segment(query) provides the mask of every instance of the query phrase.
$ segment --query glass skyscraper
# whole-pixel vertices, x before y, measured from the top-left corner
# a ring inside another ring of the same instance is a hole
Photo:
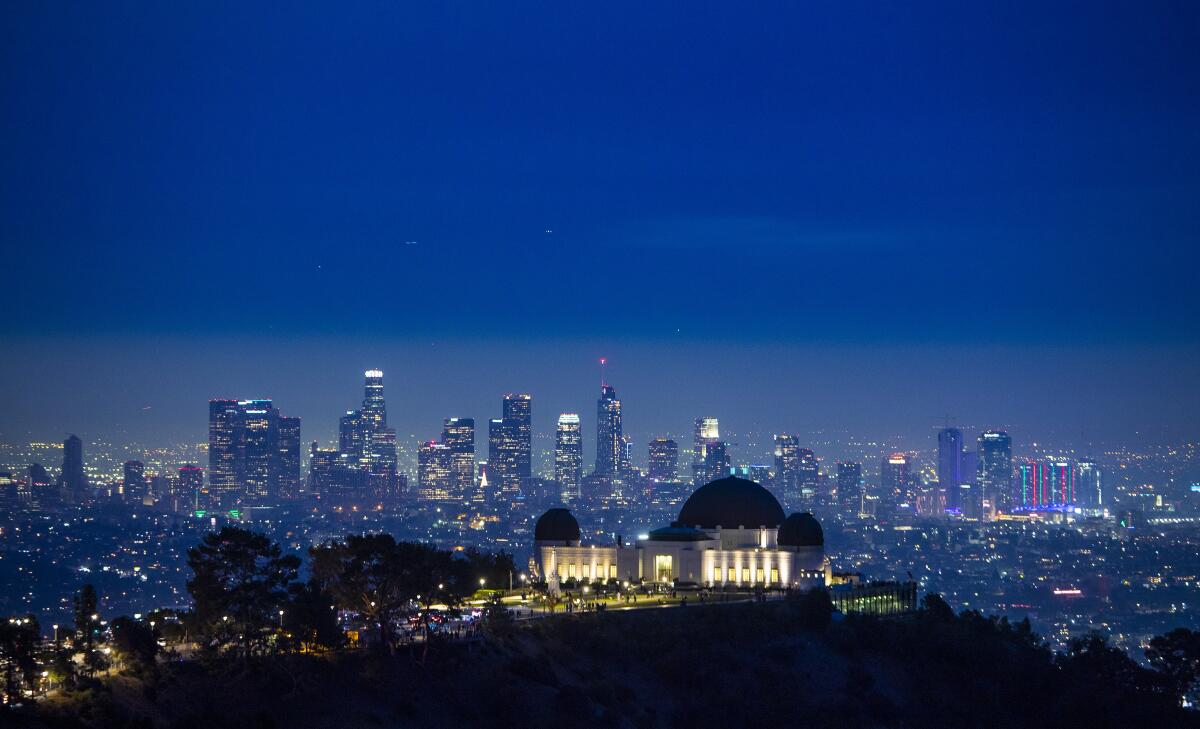
[[[672,439],[659,437],[651,441],[648,448],[649,466],[648,477],[654,482],[674,482],[678,477],[678,444]]]
[[[464,418],[452,417],[444,420],[442,443],[450,449],[450,491],[454,499],[465,500],[473,493],[475,470],[475,422],[473,418]]]
[[[614,387],[602,385],[601,395],[597,403],[597,452],[594,471],[596,475],[611,478],[619,477],[621,469],[623,444],[622,431],[621,401],[617,398]]]
[[[980,491],[979,498],[983,501],[978,516],[984,517],[1011,508],[1012,500],[1012,441],[1006,432],[997,430],[987,430],[980,435],[977,442],[977,481]]]
[[[938,484],[944,495],[946,510],[953,512],[962,512],[963,456],[963,433],[955,428],[946,428],[938,432],[938,462],[937,466]]]
[[[580,498],[582,477],[583,476],[581,420],[578,414],[564,413],[557,418],[554,469],[555,479],[560,489],[560,497],[563,503],[572,504]]]

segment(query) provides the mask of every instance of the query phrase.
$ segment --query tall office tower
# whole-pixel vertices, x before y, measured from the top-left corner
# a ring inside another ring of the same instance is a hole
[[[1085,459],[1076,462],[1076,486],[1078,499],[1080,504],[1091,508],[1102,508],[1105,504],[1103,493],[1102,473],[1098,463],[1090,459]]]
[[[63,461],[59,484],[64,499],[77,503],[81,503],[87,500],[88,483],[84,469],[82,440],[72,433],[63,443]]]
[[[450,449],[451,469],[451,494],[454,499],[462,501],[470,499],[474,488],[475,466],[475,422],[473,418],[461,418],[453,417],[444,420],[442,436],[442,443]]]
[[[161,499],[165,499],[170,510],[177,513],[185,512],[199,502],[199,496],[204,487],[203,478],[204,478],[203,469],[194,464],[185,464],[178,469],[178,488],[168,496],[156,495]]]
[[[961,511],[961,487],[963,480],[963,436],[961,431],[955,428],[946,428],[938,432],[938,463],[937,467],[938,485],[944,495],[947,510],[956,513]]]
[[[492,423],[489,432],[489,444],[495,443],[493,458],[490,452],[489,465],[498,482],[495,488],[505,497],[516,496],[531,476],[531,396],[527,394],[509,394],[504,397],[502,417],[497,430]]]
[[[376,369],[372,369],[365,372],[364,398],[361,413],[371,431],[387,426],[387,417],[383,383],[383,371]]]
[[[360,410],[347,412],[339,421],[339,448],[343,464],[360,469],[369,475],[370,485],[377,494],[390,493],[395,489],[398,477],[398,459],[394,429],[387,427],[387,415],[383,384],[383,371],[376,369],[371,369],[364,372],[364,399]]]
[[[838,495],[838,501],[844,511],[853,510],[854,514],[860,513],[862,506],[861,500],[862,494],[862,468],[861,463],[853,462],[838,462],[836,466],[836,479]]]
[[[142,461],[130,460],[123,464],[122,496],[127,501],[140,501],[146,492],[145,466]]]
[[[261,499],[278,497],[279,491],[279,415],[270,400],[247,400],[238,402],[241,409],[242,473],[245,494],[251,498]]]
[[[799,479],[800,449],[798,443],[798,439],[795,435],[777,434],[774,439],[775,476],[778,492],[784,496],[785,500],[794,503],[799,491]]]
[[[278,419],[278,434],[279,495],[288,498],[296,498],[302,493],[301,470],[301,419],[297,417],[284,416],[280,415]]]
[[[977,448],[978,460],[977,481],[979,485],[982,502],[981,517],[985,517],[998,511],[1005,511],[1011,508],[1012,494],[1012,447],[1011,438],[1004,431],[988,430],[979,435]]]
[[[364,425],[366,421],[362,416],[361,411],[349,411],[339,419],[339,452],[350,462],[357,466],[364,464],[366,460],[367,449],[366,444],[369,435]]]
[[[563,413],[557,419],[554,467],[555,479],[559,486],[561,501],[565,504],[573,504],[580,498],[583,472],[581,421],[579,415],[572,413]]]
[[[367,469],[371,478],[371,485],[377,493],[391,493],[397,486],[398,459],[395,430],[390,427],[381,427],[371,431],[369,439],[369,464]]]
[[[693,485],[698,486],[703,485],[709,481],[707,466],[708,459],[707,454],[709,445],[720,440],[718,419],[714,417],[703,417],[695,419],[694,428],[693,467]]]
[[[209,484],[211,492],[215,495],[233,494],[241,488],[241,475],[238,471],[241,446],[238,439],[240,416],[240,408],[236,400],[222,399],[211,399],[209,404]]]
[[[1077,504],[1077,499],[1075,477],[1075,465],[1068,460],[1054,460],[1049,463],[1051,499],[1053,504],[1063,506]]]
[[[1037,508],[1051,503],[1049,499],[1049,475],[1047,465],[1031,460],[1020,464],[1018,468],[1018,481],[1016,497],[1020,505],[1029,508]]]
[[[614,478],[620,477],[621,469],[623,440],[622,435],[621,402],[617,397],[614,388],[606,384],[602,388],[600,397],[597,403],[597,452],[594,471],[596,475]]]
[[[708,482],[730,475],[731,460],[725,442],[718,440],[706,443],[705,462],[703,466],[704,482]]]
[[[648,451],[649,467],[648,477],[655,482],[674,482],[678,476],[678,459],[679,451],[677,442],[669,438],[659,437],[650,442]]]
[[[418,447],[418,477],[417,496],[423,501],[449,501],[454,500],[451,493],[452,485],[452,453],[450,447],[436,441],[427,441]]]
[[[892,505],[899,506],[912,504],[913,497],[910,468],[911,460],[907,454],[901,453],[894,453],[883,459],[881,466],[881,498]]]
[[[801,448],[798,451],[797,477],[800,497],[804,500],[810,500],[814,498],[819,486],[819,466],[815,455],[811,449]]]

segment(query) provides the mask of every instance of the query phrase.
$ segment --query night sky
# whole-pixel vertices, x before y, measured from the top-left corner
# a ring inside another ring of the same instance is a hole
[[[947,413],[963,424],[1010,427],[1018,446],[1035,437],[1196,437],[1200,420],[1200,5],[1193,3],[868,3],[426,3],[252,3],[16,3],[0,9],[0,241],[3,245],[4,314],[0,321],[0,438],[204,439],[207,398],[273,396],[284,412],[304,417],[306,437],[331,438],[339,412],[358,405],[364,368],[385,369],[392,420],[403,436],[436,437],[444,416],[497,417],[503,391],[533,392],[536,430],[547,431],[560,410],[580,411],[593,439],[598,357],[606,354],[638,451],[657,433],[685,434],[692,417],[713,413],[732,429],[831,430],[925,439]]]

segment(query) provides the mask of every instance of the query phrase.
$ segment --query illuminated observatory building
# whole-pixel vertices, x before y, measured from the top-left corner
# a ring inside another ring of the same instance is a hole
[[[664,584],[751,588],[756,587],[809,589],[828,584],[830,569],[824,551],[823,531],[818,521],[809,513],[786,515],[775,496],[756,482],[729,476],[711,482],[696,490],[683,505],[676,521],[641,538],[633,545],[582,545],[579,524],[566,508],[551,508],[538,519],[535,528],[535,562],[553,592],[570,579],[579,582],[617,580]]]

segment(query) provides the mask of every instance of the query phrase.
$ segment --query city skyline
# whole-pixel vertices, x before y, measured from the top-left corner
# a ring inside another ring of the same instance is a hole
[[[159,6],[129,24],[98,8],[63,14],[23,5],[3,25],[0,130],[7,154],[0,175],[0,217],[12,271],[0,334],[11,356],[0,361],[0,436],[79,432],[192,438],[193,403],[215,397],[269,397],[288,402],[326,440],[333,426],[322,420],[360,369],[379,365],[397,377],[398,431],[417,434],[449,414],[483,418],[494,393],[529,390],[544,403],[537,430],[551,428],[550,411],[590,413],[591,363],[609,356],[636,440],[679,428],[657,418],[669,401],[690,412],[719,412],[738,431],[758,421],[767,429],[921,430],[942,415],[1033,432],[1155,431],[1190,437],[1200,405],[1199,293],[1188,278],[1198,265],[1200,78],[1187,7],[1105,8],[1089,14],[1018,2],[995,12],[979,7],[889,10],[884,34],[875,13],[862,8],[640,9],[646,24],[631,25],[603,11],[586,21],[552,12],[520,21],[497,9],[378,8],[354,18],[274,17],[253,6],[230,9],[237,21]],[[277,54],[260,54],[260,26],[278,32]],[[315,55],[299,39],[312,37],[342,51]]]

